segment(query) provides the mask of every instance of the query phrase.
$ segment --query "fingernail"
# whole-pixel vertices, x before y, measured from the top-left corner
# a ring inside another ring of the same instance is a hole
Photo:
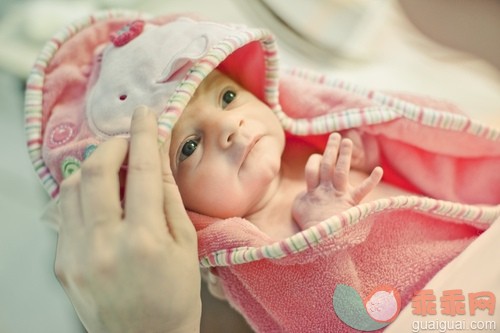
[[[144,117],[149,113],[149,109],[145,106],[141,106],[137,108],[136,108],[134,112],[133,117],[135,119],[139,119]]]
[[[340,134],[335,132],[336,133],[331,134],[330,137],[331,140],[340,140],[341,136]]]

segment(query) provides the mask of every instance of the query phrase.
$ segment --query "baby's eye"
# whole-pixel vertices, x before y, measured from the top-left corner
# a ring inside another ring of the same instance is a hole
[[[198,145],[198,141],[193,139],[190,139],[184,143],[181,149],[179,156],[179,162],[181,162],[183,161],[193,154],[196,149]]]
[[[231,90],[226,90],[222,96],[222,102],[221,100],[222,107],[223,109],[227,107],[236,97],[236,92],[235,92]]]

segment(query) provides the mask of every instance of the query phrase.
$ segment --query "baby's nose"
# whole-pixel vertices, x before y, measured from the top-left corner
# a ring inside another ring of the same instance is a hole
[[[237,140],[238,134],[244,122],[242,118],[231,116],[227,116],[220,117],[216,122],[218,137],[218,143],[220,147],[224,148],[228,148],[234,144],[235,140]]]

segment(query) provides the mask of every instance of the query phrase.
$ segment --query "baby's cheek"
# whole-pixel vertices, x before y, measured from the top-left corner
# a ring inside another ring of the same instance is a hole
[[[233,186],[229,186],[228,182],[220,181],[206,181],[192,182],[188,183],[181,181],[179,188],[184,205],[187,210],[203,215],[219,218],[224,218],[236,216],[241,216],[237,210],[241,206],[240,199],[235,193]]]
[[[281,165],[281,151],[275,146],[271,145],[267,145],[265,141],[257,148],[259,149],[258,153],[255,158],[256,162],[254,169],[256,173],[260,173],[260,175],[265,181],[271,180],[278,176],[280,171]]]

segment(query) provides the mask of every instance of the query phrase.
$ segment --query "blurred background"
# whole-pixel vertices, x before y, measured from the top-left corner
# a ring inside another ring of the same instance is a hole
[[[25,80],[40,49],[53,33],[68,23],[99,9],[122,7],[158,14],[193,12],[214,20],[241,23],[269,28],[277,35],[283,64],[310,68],[337,76],[371,88],[419,93],[453,101],[473,118],[500,128],[500,19],[500,0],[210,0],[91,0],[1,0],[0,5],[0,333],[79,333],[84,331],[53,272],[53,266],[57,235],[40,221],[40,216],[49,201],[33,171],[25,147],[23,116],[23,98]],[[250,332],[243,320],[223,303],[210,298],[204,289],[203,332]]]

